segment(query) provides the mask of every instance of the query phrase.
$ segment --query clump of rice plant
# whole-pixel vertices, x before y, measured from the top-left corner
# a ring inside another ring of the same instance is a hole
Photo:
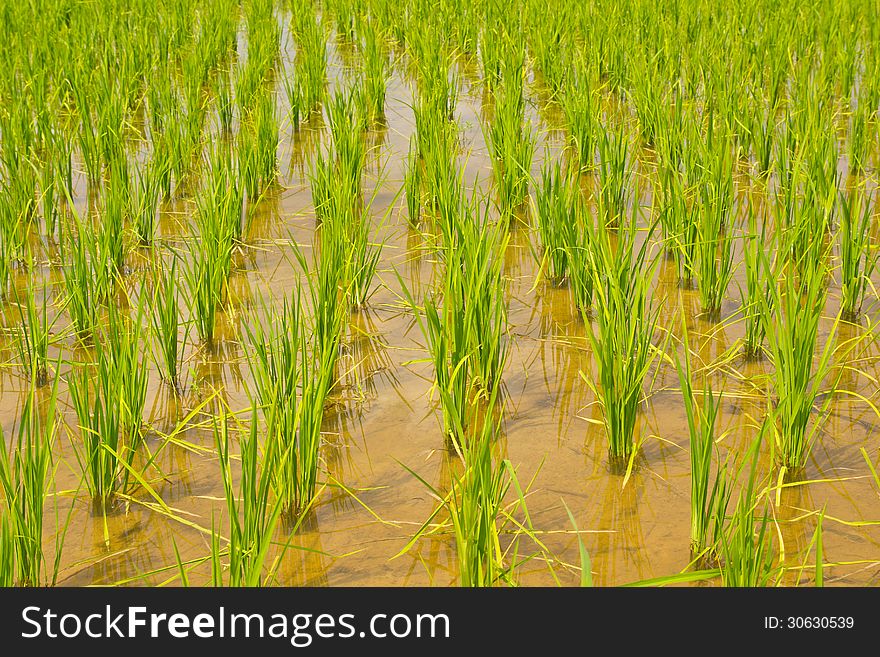
[[[716,557],[716,551],[720,542],[731,491],[726,465],[718,463],[716,428],[723,393],[714,394],[709,385],[708,377],[704,377],[702,394],[699,400],[693,386],[694,379],[690,361],[691,356],[686,324],[684,317],[682,322],[684,357],[674,356],[685,405],[690,441],[691,489],[691,553],[705,562],[712,562]]]
[[[771,293],[768,300],[762,299],[761,316],[768,342],[768,349],[774,368],[771,380],[776,398],[770,416],[770,425],[774,432],[775,455],[778,462],[789,470],[799,471],[805,464],[833,397],[823,386],[832,368],[833,340],[828,338],[814,366],[820,324],[827,294],[825,279],[824,257],[816,261],[809,257],[779,262],[771,275],[769,288]],[[831,336],[836,332],[839,316],[831,330]],[[820,417],[812,422],[818,404]],[[763,258],[766,269],[770,272],[770,263]]]
[[[616,132],[605,130],[601,131],[598,141],[599,161],[598,171],[599,175],[599,192],[597,200],[601,221],[610,226],[616,226],[626,216],[632,193],[632,181],[634,172],[630,156],[629,136],[622,126]]]
[[[695,270],[701,302],[704,311],[711,316],[715,316],[720,312],[734,268],[733,256],[732,215],[734,197],[732,154],[723,140],[720,146],[710,145],[705,156],[709,161],[705,165],[704,178],[700,186],[700,206],[696,228],[696,266]]]
[[[80,222],[78,217],[75,213],[76,223],[76,230],[64,230],[61,242],[61,256],[64,263],[62,273],[66,297],[65,306],[72,320],[76,334],[82,339],[88,338],[99,324],[99,314],[100,304],[110,296],[113,279],[108,277],[106,268],[100,266],[99,259],[98,245],[93,233]]]
[[[747,358],[758,359],[763,353],[766,326],[762,320],[762,306],[766,305],[769,309],[772,300],[770,286],[770,276],[766,265],[770,263],[766,229],[766,221],[762,221],[760,231],[757,226],[757,220],[754,208],[750,203],[748,234],[743,237],[743,258],[746,285],[744,290],[740,288],[742,300],[742,311],[745,323],[744,350]]]
[[[525,112],[525,104],[523,88],[523,61],[521,52],[520,59],[504,60],[502,83],[496,91],[495,117],[488,131],[488,140],[498,194],[499,209],[503,217],[510,217],[527,200],[530,177],[530,169],[535,147],[535,141],[530,129],[524,118]]]
[[[160,272],[151,306],[151,322],[156,349],[155,355],[162,379],[177,393],[181,392],[179,359],[188,337],[190,325],[186,323],[182,340],[180,334],[180,315],[179,302],[181,291],[178,284],[177,259],[176,256],[170,266]]]
[[[42,299],[38,307],[36,299],[37,291],[33,285],[28,285],[24,300],[17,299],[17,306],[21,330],[16,344],[24,373],[37,387],[45,386],[49,381],[49,360],[48,351],[51,340],[51,334],[55,319],[50,321],[48,309],[48,295],[45,285],[41,295]],[[18,292],[16,288],[16,297]]]
[[[79,441],[73,439],[75,455],[84,474],[85,484],[96,507],[103,511],[109,507],[116,493],[127,489],[135,450],[126,438],[122,429],[121,370],[114,361],[112,351],[100,341],[95,341],[95,372],[93,381],[88,367],[80,366],[73,370],[69,376],[70,399],[79,423]]]
[[[567,276],[569,268],[569,258],[575,254],[571,254],[571,247],[575,244],[577,228],[574,213],[574,196],[579,193],[558,160],[553,165],[546,163],[542,166],[540,184],[536,185],[535,202],[536,209],[535,214],[541,252],[542,263],[546,261],[548,274],[551,281],[560,282]]]
[[[660,307],[653,299],[651,280],[659,259],[650,256],[648,238],[638,247],[636,222],[634,214],[620,230],[616,246],[612,241],[609,229],[600,220],[591,237],[594,279],[593,324],[588,316],[584,316],[598,372],[596,381],[586,380],[600,404],[611,458],[615,461],[625,461],[635,452],[634,436],[639,408],[643,395],[643,385],[648,372],[660,353],[652,342],[656,333]]]
[[[210,349],[213,344],[217,312],[226,295],[235,242],[241,239],[245,229],[242,223],[243,207],[243,190],[236,184],[227,155],[217,154],[211,161],[211,172],[206,188],[202,190],[196,200],[197,205],[196,218],[198,233],[184,271],[189,288],[188,296],[197,332],[202,343]]]
[[[595,91],[591,86],[585,76],[579,76],[566,85],[561,95],[560,100],[568,128],[570,143],[574,151],[581,170],[587,170],[593,168],[598,139],[599,123],[596,95]]]
[[[364,79],[364,95],[367,114],[370,121],[379,121],[384,115],[384,109],[386,93],[387,59],[382,43],[382,35],[379,27],[375,21],[369,20],[364,23],[363,35]]]
[[[434,366],[437,391],[442,412],[444,432],[454,442],[462,440],[472,419],[477,398],[491,396],[499,385],[507,356],[505,339],[506,323],[506,304],[503,297],[503,255],[509,238],[501,223],[490,223],[487,207],[480,208],[477,199],[462,199],[457,212],[451,214],[452,224],[447,227],[442,252],[444,275],[441,289],[424,299],[423,312],[401,279],[404,295],[414,311],[423,334],[426,338]]]
[[[407,468],[441,503],[398,555],[405,553],[421,538],[444,532],[451,532],[456,550],[458,585],[464,587],[485,587],[516,583],[517,554],[521,537],[528,536],[543,548],[531,529],[522,488],[517,479],[515,469],[508,460],[500,460],[492,452],[498,430],[493,410],[497,403],[494,396],[487,402],[489,407],[475,433],[457,452],[463,463],[462,472],[453,474],[449,491],[443,493]],[[517,492],[516,500],[506,505],[504,500],[511,488]],[[513,533],[513,540],[503,547],[502,536]],[[437,518],[442,511],[448,518],[438,522]],[[520,512],[526,519],[525,524],[516,516]]]
[[[840,215],[839,242],[841,293],[841,305],[844,318],[856,319],[861,312],[866,293],[871,284],[871,276],[877,267],[879,252],[871,235],[872,221],[871,196],[858,188],[840,194]]]
[[[266,92],[257,93],[254,107],[243,122],[242,128],[238,135],[238,171],[243,183],[249,202],[255,202],[275,182],[277,175],[277,149],[279,142],[279,123],[276,110],[274,95]]]
[[[48,563],[43,546],[44,510],[50,497],[54,474],[52,455],[58,429],[58,421],[56,413],[57,376],[48,397],[40,396],[33,385],[28,389],[14,439],[7,444],[0,429],[0,486],[3,492],[2,509],[2,535],[0,539],[0,583],[6,586],[33,586],[54,585],[59,571],[61,553],[66,527],[57,527],[54,561]]]
[[[723,585],[729,587],[762,587],[768,585],[776,571],[772,549],[772,537],[769,510],[765,504],[763,511],[757,521],[755,516],[760,500],[755,488],[757,454],[761,439],[761,434],[749,450],[752,457],[747,483],[740,492],[732,515],[722,532],[720,546],[720,567]]]
[[[154,161],[137,170],[137,178],[136,191],[131,200],[134,230],[139,243],[145,246],[152,245],[155,237],[158,201],[160,189],[157,171],[158,166]]]
[[[327,63],[326,58],[327,38],[313,11],[303,11],[298,20],[298,24],[295,30],[295,38],[297,45],[297,50],[295,58],[294,75],[296,79],[301,81],[301,94],[303,110],[307,114],[311,113],[319,108],[324,99],[327,74]]]
[[[219,420],[214,422],[214,432],[229,525],[227,546],[222,550],[220,528],[215,526],[212,531],[211,546],[212,586],[259,586],[268,583],[277,567],[277,561],[268,568],[266,562],[281,509],[280,500],[273,501],[271,495],[270,476],[261,466],[258,448],[258,438],[255,411],[250,429],[240,441],[241,451],[240,455],[241,471],[238,487],[234,484],[230,451],[228,414],[223,409]]]
[[[421,216],[423,180],[424,176],[421,161],[415,144],[411,142],[407,157],[407,161],[405,173],[404,184],[407,208],[407,215],[408,221],[411,226],[418,226]]]

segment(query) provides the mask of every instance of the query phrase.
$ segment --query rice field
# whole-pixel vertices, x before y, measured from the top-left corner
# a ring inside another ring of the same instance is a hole
[[[880,161],[880,14],[876,2],[751,0],[539,0],[204,0],[47,0],[38,4],[2,0],[0,8],[0,576],[2,586],[87,585],[214,586],[597,586],[682,584],[704,586],[862,586],[880,583],[878,168]]]

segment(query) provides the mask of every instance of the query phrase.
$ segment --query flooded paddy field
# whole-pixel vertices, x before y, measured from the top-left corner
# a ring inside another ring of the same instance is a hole
[[[640,582],[718,586],[875,585],[880,574],[880,520],[876,175],[880,81],[875,10],[853,0],[808,10],[768,1],[722,2],[690,14],[639,0],[513,4],[374,0],[71,3],[55,0],[39,10],[7,2],[2,19],[12,37],[0,49],[0,234],[2,301],[0,412],[6,458],[0,463],[0,583],[5,585],[612,586]]]

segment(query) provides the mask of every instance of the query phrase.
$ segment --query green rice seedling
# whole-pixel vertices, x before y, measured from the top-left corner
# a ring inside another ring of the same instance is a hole
[[[371,224],[370,219],[370,205],[355,210],[345,231],[347,235],[347,242],[349,246],[347,267],[346,284],[347,296],[350,306],[354,308],[364,308],[373,292],[373,281],[382,251],[382,244],[375,244],[370,241]],[[346,215],[337,215],[337,219]]]
[[[459,585],[467,587],[491,586],[512,578],[501,558],[499,517],[503,514],[504,498],[511,485],[512,468],[507,461],[496,467],[492,453],[493,430],[489,425],[495,422],[488,418],[484,424],[482,434],[466,448],[465,469],[460,477],[454,477],[448,507],[457,550]]]
[[[268,325],[258,320],[247,328],[250,349],[248,357],[259,403],[267,426],[265,466],[271,474],[271,485],[285,515],[295,518],[310,500],[314,490],[315,475],[305,471],[312,465],[317,469],[317,445],[308,440],[315,437],[300,435],[302,407],[299,401],[299,390],[303,380],[304,368],[310,367],[304,344],[307,338],[298,288],[293,297],[284,300],[281,314],[269,309]]]
[[[126,210],[131,204],[131,198],[127,168],[117,166],[110,175],[110,180],[105,191],[105,195],[96,237],[102,266],[107,268],[111,278],[117,276],[123,272],[126,254],[124,228]]]
[[[315,496],[320,450],[322,442],[321,433],[327,397],[335,380],[334,374],[337,357],[336,349],[324,348],[320,342],[314,341],[308,350],[306,341],[302,339],[301,350],[302,394],[300,405],[299,432],[294,454],[287,456],[297,460],[297,473],[294,483],[294,510],[296,515],[301,515],[311,504]]]
[[[492,450],[499,432],[494,410],[499,405],[494,393],[487,402],[487,409],[471,438],[457,449],[457,453],[462,461],[461,473],[453,473],[448,493],[442,492],[407,468],[441,503],[423,524],[397,556],[406,553],[419,539],[444,531],[451,531],[456,549],[458,585],[465,587],[484,587],[516,584],[516,568],[520,561],[517,557],[518,544],[522,536],[528,536],[542,549],[541,543],[533,534],[523,491],[517,479],[515,469],[509,461],[497,459]],[[504,504],[510,490],[516,491],[516,498],[511,504]],[[438,523],[437,516],[443,511],[449,519]],[[503,546],[504,536],[513,536],[507,546]],[[515,516],[519,513],[525,517],[525,522]]]
[[[756,521],[755,514],[759,501],[755,489],[756,467],[758,451],[762,436],[760,435],[749,451],[752,460],[747,484],[740,492],[733,514],[724,528],[721,538],[720,549],[722,583],[728,587],[762,587],[768,585],[774,575],[776,569],[773,562],[771,526],[769,511],[765,505],[760,518]]]
[[[541,252],[541,263],[546,262],[548,274],[551,281],[558,283],[565,279],[571,254],[570,248],[576,241],[575,234],[577,230],[573,209],[574,195],[578,193],[559,161],[549,165],[549,160],[546,156],[542,166],[540,186],[536,184],[535,203],[535,215]]]
[[[760,231],[757,226],[757,218],[754,205],[749,203],[748,234],[743,236],[743,261],[745,272],[745,289],[739,287],[742,301],[742,311],[745,323],[744,350],[747,358],[758,359],[763,355],[765,332],[765,325],[762,319],[762,306],[771,308],[772,298],[770,288],[770,277],[765,267],[765,263],[769,262],[769,253],[773,243],[768,243],[768,236],[766,230],[766,218],[762,219]]]
[[[182,391],[179,361],[181,352],[185,348],[191,324],[185,324],[184,332],[181,340],[179,302],[181,291],[178,284],[177,260],[176,256],[170,266],[161,272],[151,306],[151,322],[156,349],[154,356],[159,367],[161,378],[178,394]]]
[[[108,276],[107,267],[101,267],[97,241],[93,233],[84,226],[74,210],[75,230],[63,231],[61,243],[61,255],[64,265],[62,272],[66,296],[65,306],[71,317],[75,331],[80,339],[87,339],[99,324],[99,311],[102,300],[109,298],[112,281]]]
[[[716,428],[723,393],[714,394],[709,385],[708,377],[704,377],[702,396],[699,400],[693,386],[694,379],[690,362],[690,350],[686,322],[683,316],[682,323],[683,358],[675,352],[675,363],[684,400],[690,440],[691,488],[691,554],[710,564],[717,558],[716,551],[721,540],[721,535],[732,489],[726,467],[718,462]]]
[[[441,220],[441,226],[448,225],[461,200],[462,192],[457,163],[459,149],[456,124],[445,120],[423,100],[419,100],[413,108],[416,126],[416,139],[417,149],[423,163],[423,180],[427,198],[427,205],[438,214]]]
[[[598,142],[599,160],[599,193],[597,198],[600,216],[600,220],[609,226],[616,226],[627,212],[632,192],[633,168],[629,158],[629,138],[624,129],[620,128],[617,132],[601,131]]]
[[[562,93],[560,99],[569,133],[570,143],[575,153],[581,170],[587,170],[593,167],[597,145],[597,134],[599,130],[598,103],[595,97],[595,92],[584,75],[571,80]]]
[[[209,349],[213,347],[214,333],[218,308],[226,296],[235,240],[242,235],[242,224],[243,192],[234,181],[229,162],[220,155],[213,160],[208,186],[196,199],[197,205],[196,218],[198,226],[198,237],[183,272],[189,287],[188,297],[195,325],[201,342]]]
[[[845,318],[852,320],[859,316],[868,287],[871,286],[871,276],[877,267],[878,257],[878,249],[871,237],[872,217],[871,194],[860,189],[853,189],[840,194],[840,212],[839,243],[842,312]]]
[[[404,295],[415,314],[420,327],[428,342],[428,350],[434,365],[437,390],[443,417],[444,433],[454,442],[462,440],[475,412],[475,400],[479,397],[491,397],[499,386],[507,355],[506,336],[506,306],[503,296],[503,257],[509,238],[502,224],[489,222],[489,205],[482,205],[475,199],[463,199],[445,238],[441,254],[444,264],[443,284],[439,293],[430,294],[424,300],[423,313],[401,278]]]
[[[296,79],[302,81],[302,94],[304,113],[310,113],[318,109],[324,100],[327,74],[327,64],[326,60],[327,38],[322,28],[313,12],[304,12],[297,30],[297,50],[295,60],[294,75]]]
[[[855,111],[852,120],[851,128],[849,132],[848,151],[848,164],[850,172],[855,174],[862,173],[865,169],[868,162],[869,152],[868,127],[867,124],[867,112],[864,107],[860,104]]]
[[[572,60],[575,50],[572,46],[572,33],[568,28],[566,21],[571,19],[570,13],[563,9],[541,18],[533,28],[536,33],[533,37],[533,45],[536,68],[540,71],[542,77],[552,97],[558,96],[563,89],[571,74],[577,67]]]
[[[290,76],[283,76],[282,80],[284,87],[287,100],[287,117],[291,127],[294,132],[299,129],[305,113],[304,106],[303,91],[299,80]]]
[[[657,256],[649,257],[649,239],[637,248],[637,229],[634,215],[621,228],[616,246],[612,242],[609,229],[600,221],[591,235],[595,301],[593,305],[594,325],[584,316],[598,371],[597,381],[586,380],[600,404],[612,461],[625,461],[634,454],[634,435],[639,407],[642,399],[644,381],[659,352],[652,342],[656,332],[660,306],[652,300],[651,281],[658,262]],[[654,229],[655,224],[648,230],[648,238]]]
[[[157,171],[159,165],[154,160],[149,164],[137,169],[137,176],[136,191],[131,200],[131,214],[133,218],[133,225],[136,237],[139,243],[144,246],[149,246],[153,244],[155,237],[157,218],[157,212],[160,188],[159,177]]]
[[[309,175],[310,188],[316,220],[320,222],[327,216],[331,201],[331,193],[336,185],[336,180],[333,161],[330,155],[319,149],[312,160]]]
[[[313,358],[321,362],[330,375],[330,384],[333,383],[332,374],[335,370],[344,318],[348,308],[346,301],[345,275],[347,268],[347,245],[343,240],[325,236],[321,225],[317,230],[317,241],[319,248],[315,256],[315,272],[311,271],[307,262],[300,249],[296,245],[292,252],[308,283],[309,305],[313,309],[314,321],[312,329],[314,339]]]
[[[402,278],[398,275],[405,298],[415,314],[422,333],[426,338],[435,374],[435,387],[439,397],[445,436],[454,443],[462,440],[469,424],[472,411],[470,380],[470,371],[472,360],[467,334],[468,330],[463,305],[465,301],[463,284],[462,265],[456,249],[450,247],[447,252],[449,259],[445,264],[443,286],[440,291],[427,295],[423,302],[424,318],[420,308]]]
[[[2,563],[0,581],[7,586],[34,586],[53,585],[58,575],[64,531],[61,527],[56,535],[54,564],[47,564],[43,546],[44,510],[49,499],[54,476],[52,452],[57,435],[58,423],[56,413],[57,377],[45,402],[32,385],[26,395],[14,442],[7,443],[0,429],[0,485],[3,491],[2,512]]]
[[[412,42],[415,53],[415,58],[418,69],[419,101],[431,108],[431,112],[439,119],[453,122],[458,92],[460,87],[458,76],[454,68],[455,54],[451,53],[438,42],[437,35],[428,30],[421,33],[417,39]]]
[[[16,342],[17,349],[24,373],[33,383],[37,387],[45,386],[49,381],[49,362],[48,351],[51,340],[51,333],[55,320],[50,320],[48,310],[48,295],[44,285],[42,292],[42,300],[38,309],[36,298],[37,294],[36,286],[30,283],[25,293],[24,300],[17,298],[16,302],[21,330],[19,338]],[[16,288],[15,293],[18,298],[18,292]]]
[[[112,351],[99,340],[95,340],[95,379],[93,383],[88,367],[78,366],[70,374],[68,379],[71,402],[78,420],[79,440],[73,440],[74,453],[83,472],[86,486],[96,508],[103,514],[112,506],[116,493],[127,489],[135,449],[126,441],[121,424],[122,414],[120,391],[122,387],[122,370],[115,365]]]
[[[776,399],[769,418],[774,434],[775,457],[781,466],[797,472],[804,466],[834,396],[822,387],[832,369],[833,340],[828,338],[814,366],[814,357],[817,348],[819,326],[826,299],[825,269],[814,266],[808,257],[798,261],[790,261],[788,267],[783,270],[784,263],[777,263],[776,270],[771,273],[769,288],[771,292],[769,300],[761,300],[761,318],[768,341],[768,349],[775,368],[771,379]],[[820,404],[818,420],[811,422],[817,402]],[[771,272],[770,264],[762,254],[765,270]],[[830,331],[833,337],[839,320],[839,315]]]
[[[382,45],[382,33],[375,21],[369,20],[364,23],[363,35],[364,81],[364,94],[367,117],[372,122],[380,120],[384,115],[385,98],[386,96],[387,58]]]
[[[588,312],[593,303],[595,274],[593,270],[594,264],[592,256],[591,237],[594,218],[578,189],[574,189],[571,195],[572,209],[570,215],[573,228],[562,233],[566,239],[565,247],[568,252],[567,262],[569,274],[569,281],[575,308],[583,313]]]
[[[142,295],[138,302],[135,317],[131,319],[125,315],[113,304],[109,308],[107,327],[104,335],[110,355],[111,366],[114,371],[114,381],[118,387],[119,426],[133,450],[140,442],[149,371],[149,366],[146,353],[146,342],[143,330],[146,299]]]
[[[771,170],[776,129],[773,110],[760,98],[755,98],[752,102],[749,114],[749,132],[751,139],[752,150],[756,159],[760,177],[767,177]]]
[[[732,212],[734,200],[732,158],[729,147],[723,145],[705,155],[710,159],[704,179],[700,186],[700,205],[696,229],[696,266],[695,270],[701,302],[704,311],[711,316],[718,316],[734,269],[733,257]]]
[[[234,484],[230,451],[228,418],[225,409],[213,425],[229,524],[229,537],[225,552],[227,563],[223,563],[219,528],[213,528],[211,542],[212,584],[216,586],[262,586],[271,578],[273,568],[266,569],[266,561],[280,512],[280,500],[273,501],[271,495],[270,476],[261,468],[258,447],[258,438],[255,411],[250,431],[240,442],[241,450],[241,473],[238,486]]]
[[[521,52],[518,59],[504,60],[502,84],[496,89],[495,117],[488,131],[487,141],[492,159],[495,182],[498,192],[499,210],[504,217],[511,217],[528,197],[531,164],[535,148],[535,140],[530,128],[525,122],[525,102],[523,88],[523,61]]]
[[[463,209],[460,226],[460,243],[449,248],[457,252],[457,256],[448,255],[447,265],[455,267],[455,276],[462,276],[461,289],[464,294],[464,307],[469,351],[472,355],[471,375],[473,383],[485,394],[491,394],[500,384],[507,357],[506,332],[507,307],[503,292],[504,288],[503,260],[509,240],[509,235],[500,222],[490,222],[488,203],[481,209],[477,200],[473,199]]]
[[[253,201],[266,189],[275,182],[278,173],[277,164],[277,149],[279,142],[279,126],[276,112],[274,95],[263,93],[258,98],[252,115],[253,119],[253,135],[254,139],[253,150],[255,174],[258,181],[258,188],[248,189],[248,196]]]
[[[638,119],[640,135],[644,143],[650,146],[655,145],[662,123],[663,104],[668,102],[663,93],[657,91],[666,88],[661,79],[662,74],[657,62],[658,56],[643,55],[640,62],[631,68],[630,96]]]
[[[353,203],[360,198],[365,158],[365,148],[361,135],[365,119],[361,110],[362,89],[355,85],[348,90],[335,93],[329,102],[328,112],[332,138],[332,146],[335,163],[335,174],[340,180],[340,184],[347,184],[346,196]]]
[[[480,60],[484,83],[490,91],[500,82],[503,57],[503,38],[500,27],[487,22],[481,29],[479,43]]]
[[[196,241],[190,257],[184,270],[184,275],[189,287],[188,296],[191,311],[199,338],[204,346],[209,349],[213,348],[217,314],[221,303],[225,299],[231,265],[233,248],[232,241],[203,237]]]
[[[231,135],[233,127],[235,108],[232,85],[230,79],[230,74],[226,71],[222,71],[215,77],[215,88],[217,115],[220,128],[224,135]],[[288,81],[285,77],[285,85]]]
[[[411,141],[407,157],[407,161],[404,180],[404,184],[407,207],[407,215],[408,221],[411,226],[418,226],[420,221],[422,204],[422,194],[424,174],[421,161],[414,140]]]

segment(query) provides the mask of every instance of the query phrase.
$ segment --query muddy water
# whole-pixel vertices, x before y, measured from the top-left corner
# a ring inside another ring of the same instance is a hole
[[[396,70],[389,82],[385,126],[370,133],[365,195],[375,194],[376,240],[385,242],[375,292],[367,309],[350,316],[339,371],[345,373],[325,417],[321,489],[316,507],[293,538],[279,570],[278,583],[289,585],[450,585],[456,582],[455,548],[449,536],[435,535],[396,557],[437,503],[403,464],[440,490],[447,489],[456,458],[445,450],[437,404],[430,397],[433,375],[418,327],[400,299],[395,269],[419,296],[439,272],[428,247],[431,238],[408,226],[400,188],[413,124],[410,85]],[[506,263],[510,357],[504,378],[505,412],[498,450],[516,466],[521,483],[532,482],[527,500],[534,528],[554,559],[534,559],[519,570],[521,584],[577,584],[578,545],[565,506],[572,512],[592,560],[595,583],[609,586],[677,573],[689,564],[690,476],[686,420],[674,368],[659,364],[640,418],[641,452],[628,483],[610,468],[596,400],[582,377],[595,375],[582,318],[573,309],[568,289],[536,281],[535,238],[528,226],[514,224]],[[309,158],[328,132],[319,117],[314,117],[295,135],[285,128],[279,150],[281,189],[260,203],[247,249],[238,255],[229,305],[219,320],[220,341],[212,354],[197,350],[192,335],[185,354],[184,395],[176,400],[152,370],[147,405],[147,446],[160,453],[151,483],[177,517],[171,518],[147,507],[145,494],[104,519],[94,513],[80,486],[80,470],[70,443],[78,439],[65,381],[71,362],[89,357],[62,330],[68,318],[59,312],[53,354],[61,353],[60,404],[65,423],[57,440],[57,511],[63,524],[69,518],[60,582],[67,585],[175,583],[175,547],[190,566],[193,584],[207,581],[210,526],[221,521],[224,506],[210,418],[223,401],[246,417],[250,382],[241,326],[266,301],[281,299],[299,277],[285,242],[292,237],[308,252],[316,226],[307,176]],[[818,510],[825,508],[824,542],[828,584],[875,585],[880,571],[879,495],[858,448],[864,446],[876,461],[878,420],[868,404],[851,395],[836,400],[805,471],[806,484],[784,488],[772,506],[787,565],[797,567],[805,561]],[[744,283],[740,265],[719,323],[700,317],[696,291],[680,289],[672,262],[660,265],[655,290],[663,326],[675,329],[684,311],[699,357],[707,363],[720,358],[743,336],[736,285]],[[756,425],[766,407],[766,365],[733,357],[711,374],[712,385],[726,393],[720,420],[723,454],[743,453],[756,434]],[[471,69],[465,67],[457,112],[467,182],[490,188],[491,169],[481,128],[485,97]],[[23,389],[11,336],[0,345],[7,367],[0,369],[0,418],[8,437],[20,412]],[[557,158],[564,142],[557,111],[545,105],[534,88],[528,118],[537,137],[535,174],[546,151]],[[164,247],[187,252],[193,203],[182,199],[163,205],[159,229]],[[842,387],[870,399],[875,398],[878,352],[872,345],[861,352],[855,369],[844,374]],[[149,288],[149,254],[132,255],[129,287],[136,296]],[[350,73],[335,45],[329,55],[333,88]],[[46,263],[36,274],[56,284],[60,274]],[[826,314],[836,313],[840,288],[832,285]],[[856,336],[867,329],[847,325],[837,341]],[[81,180],[76,206],[87,208],[87,190]],[[761,472],[770,472],[770,454],[762,450]],[[642,153],[642,170],[650,171],[650,153]],[[824,322],[820,343],[827,341],[831,321]],[[798,571],[792,570],[785,583],[797,583]],[[533,551],[524,538],[519,553]],[[808,568],[800,582],[812,579]]]

